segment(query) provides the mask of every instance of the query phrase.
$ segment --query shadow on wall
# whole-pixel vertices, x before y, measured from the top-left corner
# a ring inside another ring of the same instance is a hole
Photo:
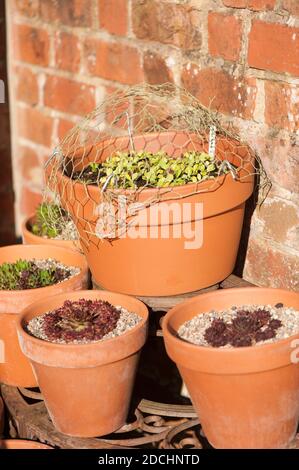
[[[234,272],[238,277],[243,277],[243,273],[245,264],[248,247],[250,234],[251,222],[252,217],[254,212],[257,208],[259,199],[259,188],[260,180],[258,174],[255,178],[255,184],[253,193],[250,198],[246,201],[243,226],[241,236],[238,254]],[[267,190],[265,195],[267,195]]]

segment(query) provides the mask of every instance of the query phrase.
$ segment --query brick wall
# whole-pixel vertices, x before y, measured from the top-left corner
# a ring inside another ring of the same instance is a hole
[[[12,185],[11,154],[10,143],[10,135],[9,112],[8,100],[7,79],[6,48],[6,39],[5,16],[4,0],[0,0],[0,78],[1,82],[0,105],[0,215],[0,245],[3,245],[13,243],[15,238],[14,231],[14,199]],[[3,82],[5,89],[5,103],[2,102]]]
[[[260,211],[255,211],[250,222],[250,234],[244,276],[258,284],[299,289],[298,247],[299,243],[298,225],[299,167],[298,157],[299,97],[299,2],[295,0],[181,0],[173,1],[141,0],[9,0],[10,33],[10,69],[13,121],[13,151],[18,221],[33,210],[38,201],[42,182],[42,164],[57,141],[82,115],[95,107],[111,89],[143,81],[154,83],[171,81],[184,86],[205,104],[209,104],[234,121],[235,126],[259,153],[273,183],[270,195]]]

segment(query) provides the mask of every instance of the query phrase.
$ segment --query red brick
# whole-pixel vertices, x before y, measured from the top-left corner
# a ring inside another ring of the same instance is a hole
[[[254,140],[253,144],[258,153],[262,157],[262,161],[269,178],[273,184],[277,184],[281,188],[286,188],[289,192],[298,193],[299,170],[298,159],[298,145],[294,145],[290,138],[283,138],[278,135],[273,137],[273,132],[270,131],[268,136],[264,137],[258,133],[254,136]]]
[[[133,30],[136,36],[141,39],[151,40],[173,45],[188,50],[199,49],[202,41],[199,28],[200,22],[197,9],[188,5],[173,4],[151,0],[133,0],[132,9],[132,16]]]
[[[44,21],[51,23],[55,23],[78,27],[88,27],[92,25],[92,2],[89,0],[42,0],[41,3],[41,15]]]
[[[272,127],[284,128],[294,132],[299,128],[299,91],[297,86],[292,86],[285,83],[278,82],[266,81],[265,84],[265,120],[268,125]]]
[[[270,10],[274,9],[276,0],[223,0],[223,4],[226,6],[237,8],[247,8],[256,11]]]
[[[18,124],[18,131],[19,135],[23,137],[45,146],[50,147],[53,127],[53,121],[51,117],[47,116],[40,111],[34,108],[21,108],[19,107],[17,112]]]
[[[136,48],[119,43],[93,40],[88,39],[85,44],[85,53],[86,65],[89,73],[103,78],[108,80],[112,80],[126,84],[134,84],[143,81],[143,73],[141,65],[140,54]]]
[[[222,0],[224,5],[229,7],[240,8],[246,8],[247,6],[247,0]]]
[[[247,8],[257,11],[268,10],[273,10],[275,6],[276,0],[249,0],[247,1],[248,5]]]
[[[261,286],[267,286],[277,288],[283,288],[296,291],[299,291],[299,279],[298,275],[299,269],[299,260],[297,256],[278,250],[273,247],[266,241],[251,239],[248,247],[245,274],[245,278]]]
[[[293,245],[293,248],[297,248],[299,240],[299,231],[296,236],[297,227],[299,227],[299,209],[296,209],[295,205],[289,202],[278,198],[272,199],[268,196],[259,209],[258,214],[258,219],[262,221],[264,225],[263,228],[263,234],[267,237],[278,243],[283,243],[289,246]]]
[[[49,61],[49,35],[45,30],[32,27],[25,25],[15,25],[13,31],[13,37],[15,58],[19,60],[27,62],[38,65],[47,66]]]
[[[56,35],[55,40],[55,60],[56,66],[60,69],[69,71],[75,73],[79,71],[80,63],[80,52],[79,39],[74,35],[70,33],[62,32]]]
[[[127,0],[98,0],[99,14],[99,23],[100,27],[106,30],[112,34],[123,36],[127,33],[128,14],[127,7],[128,3]]]
[[[299,63],[298,59],[299,49],[299,28],[289,27],[285,25],[276,24],[259,21],[254,21],[251,30],[249,37],[249,45],[248,62],[251,67],[285,73],[286,72],[295,75],[299,75]]]
[[[44,91],[44,104],[49,107],[72,114],[83,115],[92,111],[95,107],[95,90],[93,86],[78,82],[65,78],[53,76],[48,76],[46,80]]]
[[[23,179],[28,181],[32,180],[32,171],[37,168],[40,168],[40,165],[38,156],[36,152],[32,149],[28,147],[22,146],[18,148],[18,163],[21,170],[22,177]]]
[[[113,107],[106,107],[105,118],[107,123],[112,126],[118,128],[127,128],[128,124],[127,116],[123,113],[128,110],[129,106],[129,102],[127,101],[121,101]],[[105,89],[107,96],[114,94],[119,90],[117,88],[110,86]]]
[[[66,136],[69,131],[75,126],[75,123],[66,119],[59,119],[58,128],[58,138],[59,140],[63,140]]]
[[[283,0],[282,4],[282,8],[283,8],[289,12],[291,14],[297,16],[299,16],[299,4],[298,0]]]
[[[232,15],[221,14],[215,12],[208,15],[209,51],[212,56],[219,56],[231,61],[238,60],[240,53],[241,46],[242,26],[241,21]]]
[[[168,67],[165,61],[162,57],[157,54],[153,52],[148,51],[144,54],[143,63],[144,73],[146,82],[152,84],[160,84],[173,81],[173,75],[171,71]]]
[[[13,0],[13,7],[15,11],[24,16],[32,18],[38,16],[39,14],[39,0]]]
[[[199,70],[195,64],[190,64],[184,68],[182,74],[182,83],[184,87],[200,100],[203,104],[221,112],[249,119],[253,115],[256,92],[255,79],[249,78],[235,78],[224,71],[212,68]]]
[[[39,93],[37,75],[29,68],[25,68],[20,66],[15,68],[16,86],[16,96],[19,101],[25,102],[31,105],[35,105],[38,103],[38,99]]]
[[[42,201],[42,196],[40,192],[30,191],[32,190],[25,186],[23,186],[21,194],[20,203],[20,210],[25,218],[34,212],[35,212],[36,208]]]

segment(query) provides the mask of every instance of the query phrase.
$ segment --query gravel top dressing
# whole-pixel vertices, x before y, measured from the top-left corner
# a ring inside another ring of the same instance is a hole
[[[65,344],[87,344],[117,337],[125,333],[135,327],[142,319],[139,315],[131,312],[120,306],[113,306],[108,302],[100,300],[91,300],[81,299],[77,301],[65,301],[63,305],[59,308],[36,317],[29,321],[26,327],[28,332],[32,335],[40,339],[54,343]]]
[[[75,225],[73,221],[71,220],[70,220],[65,222],[65,223],[61,229],[61,233],[59,233],[55,236],[53,237],[49,237],[45,236],[42,238],[49,238],[55,240],[63,240],[67,241],[70,240],[74,240],[72,241],[78,240],[79,236]]]
[[[80,268],[66,265],[57,260],[50,258],[46,259],[40,260],[35,259],[33,260],[35,265],[39,268],[42,269],[52,269],[59,268],[69,273],[68,277],[71,277],[76,275],[80,273]]]
[[[206,313],[199,314],[188,321],[181,325],[178,331],[178,336],[185,341],[202,346],[209,346],[226,348],[252,346],[270,343],[293,336],[299,332],[299,312],[293,308],[289,307],[285,307],[280,302],[274,306],[266,305],[246,305],[238,307],[232,306],[231,308],[221,311],[216,311],[212,310]]]

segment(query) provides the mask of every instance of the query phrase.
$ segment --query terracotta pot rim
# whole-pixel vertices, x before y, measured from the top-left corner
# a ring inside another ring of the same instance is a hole
[[[51,446],[47,444],[45,444],[41,442],[28,439],[14,439],[11,438],[7,439],[0,439],[0,450],[17,450],[18,448],[14,446],[15,444],[19,443],[23,444],[28,445],[28,450],[31,446],[32,449],[49,450],[53,450],[55,449]],[[13,444],[12,448],[8,449],[1,447],[1,443],[8,444]],[[19,448],[24,449],[24,447]]]
[[[180,348],[182,347],[191,353],[204,351],[213,354],[224,355],[229,356],[233,355],[248,354],[249,352],[254,350],[265,351],[269,350],[278,346],[286,344],[299,337],[299,332],[293,335],[283,339],[280,339],[271,343],[254,346],[238,347],[220,348],[209,346],[203,346],[190,343],[179,338],[170,330],[169,323],[173,315],[174,315],[186,305],[191,304],[199,298],[213,297],[217,293],[213,292],[208,292],[189,299],[182,303],[172,308],[165,316],[162,323],[163,336],[168,338],[172,342]],[[242,288],[238,288],[222,289],[221,291],[228,295],[234,293],[237,289],[239,293],[250,290],[252,293],[263,290],[279,292],[292,292],[285,289],[268,288],[260,287],[244,287]],[[197,312],[194,316],[198,314],[204,314],[204,312]]]
[[[41,291],[44,289],[48,289],[55,288],[55,286],[60,285],[66,283],[71,280],[76,278],[81,275],[84,269],[80,268],[80,272],[73,276],[58,283],[48,286],[31,289],[15,290],[0,290],[0,299],[2,294],[9,295],[20,295],[25,292],[28,292],[28,295],[33,292],[37,291],[37,290]],[[2,250],[4,250],[8,248],[12,248],[16,246],[21,247],[25,250],[29,248],[41,248],[47,251],[47,245],[43,244],[28,244],[24,245],[9,245],[0,247],[0,255]],[[61,250],[66,250],[73,253],[78,256],[84,256],[74,249],[68,247],[64,247],[56,245],[54,245],[50,248]],[[85,269],[88,270],[88,266],[86,261],[86,265]]]
[[[198,185],[203,189],[202,193],[215,191],[225,183],[226,179],[234,181],[232,175],[229,173],[197,183],[191,183],[163,188],[141,188],[136,192],[151,196],[158,192],[163,194],[174,191],[179,192],[183,192],[188,187],[191,193],[198,191]],[[90,185],[72,179],[62,173],[61,169],[59,169],[56,176],[65,181],[70,181],[73,187],[78,186],[83,186],[88,187],[88,190],[93,192],[99,190],[99,186],[95,185]],[[137,190],[131,189],[114,188],[112,191],[119,194],[130,195],[134,194]],[[250,152],[251,158],[244,164],[244,169],[248,169],[252,166],[255,156],[253,152],[248,145],[244,144],[244,145]],[[198,136],[196,133],[183,131],[167,131],[162,133],[163,135],[180,134]],[[134,135],[133,138],[139,138],[145,136],[157,135],[156,131],[151,133]],[[251,178],[251,173],[244,178],[244,181],[237,181],[240,183],[249,183]],[[220,139],[225,138],[232,143],[237,143],[237,140],[229,137],[221,136]],[[105,142],[110,141],[111,137],[97,143],[96,146],[99,146]],[[216,186],[213,190],[208,188],[213,180]],[[114,140],[126,139],[126,136],[117,136]],[[89,153],[93,147],[93,145],[91,145],[89,150],[84,158],[88,157]]]
[[[37,301],[26,307],[18,318],[16,322],[17,331],[34,344],[41,345],[46,348],[50,349],[54,348],[63,350],[73,348],[74,350],[85,349],[102,345],[108,345],[116,343],[121,338],[128,338],[144,327],[148,320],[149,314],[147,307],[143,302],[132,296],[115,292],[104,290],[99,291],[91,290],[81,290],[78,292],[71,292],[48,296],[46,297],[59,300],[61,298],[70,297],[70,301],[73,293],[75,298],[79,293],[84,298],[92,293],[92,296],[99,296],[99,301],[100,299],[101,293],[122,296],[131,298],[144,305],[144,311],[145,315],[141,317],[142,319],[136,326],[116,337],[103,340],[95,341],[88,343],[78,344],[68,343],[66,344],[56,343],[40,339],[30,334],[25,330],[23,325],[24,321],[33,308],[44,302],[44,300]],[[33,316],[35,317],[41,315],[41,313]]]

